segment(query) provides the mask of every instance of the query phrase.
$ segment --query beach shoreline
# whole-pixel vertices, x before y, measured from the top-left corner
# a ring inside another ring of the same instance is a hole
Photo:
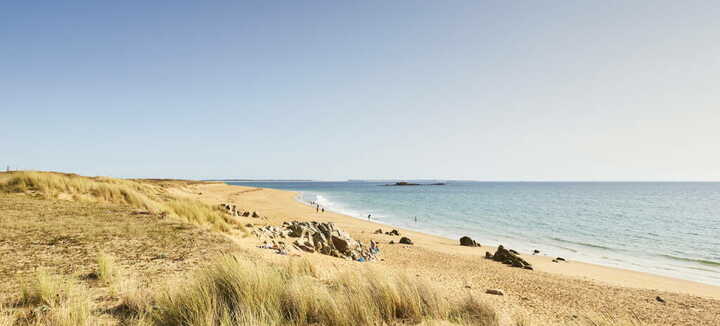
[[[659,184],[651,186],[633,183],[620,185],[569,184],[539,183],[529,186],[512,183],[493,183],[463,182],[430,190],[398,189],[385,189],[370,183],[331,182],[325,183],[233,183],[233,185],[261,187],[300,192],[300,202],[315,202],[334,212],[365,220],[370,212],[374,222],[405,228],[452,239],[469,236],[483,245],[497,246],[501,245],[529,253],[539,250],[541,254],[604,266],[630,270],[713,285],[720,286],[720,261],[716,253],[717,242],[712,235],[713,229],[718,227],[708,209],[713,206],[696,198],[713,198],[712,191],[717,190],[717,185],[700,189],[688,184]],[[694,197],[683,201],[678,194],[687,191],[697,191]],[[702,220],[707,222],[707,228],[697,227]],[[673,209],[661,209],[669,204]]]
[[[609,285],[622,287],[663,291],[694,295],[707,298],[720,299],[720,286],[633,270],[613,267],[578,261],[570,261],[563,263],[553,263],[554,257],[539,255],[532,255],[519,250],[522,257],[532,264],[537,271],[550,273],[565,277],[570,277],[583,280],[589,280]],[[400,228],[393,225],[371,220],[367,220],[327,209],[325,213],[313,214],[319,217],[324,215],[340,221],[342,225],[347,224],[356,227],[361,227],[373,229],[382,228],[398,228],[405,234],[410,234],[415,237],[421,237],[425,239],[432,239],[436,250],[440,248],[444,251],[456,249],[465,251],[467,248],[459,246],[458,240],[404,228]],[[270,190],[273,194],[272,198],[285,197],[291,199],[292,204],[312,213],[314,209],[313,205],[301,199],[301,192],[268,188],[259,188],[265,190],[266,195]],[[494,252],[496,247],[482,245],[481,249],[474,254],[479,257],[484,256],[485,251]],[[255,188],[247,186],[225,184],[230,187]],[[275,210],[279,208],[272,206],[265,206],[257,209],[269,208]],[[288,214],[295,211],[292,207],[288,207]],[[352,236],[358,236],[352,232]]]
[[[573,260],[571,269],[567,264],[553,262],[555,256],[548,256],[544,254],[536,255],[518,250],[522,255],[522,257],[530,262],[541,271],[552,273],[564,276],[590,280],[616,286],[667,291],[695,295],[716,299],[720,299],[720,286],[681,278],[656,274],[649,272],[610,266],[589,262]],[[390,223],[374,220],[368,220],[326,208],[328,212],[361,221],[375,224],[379,227],[401,228]],[[303,192],[269,188],[261,188],[289,192],[298,204],[314,209],[312,204],[302,199]],[[448,242],[457,242],[458,240],[440,235],[428,233],[421,230],[414,230],[403,226],[402,229],[430,237],[437,237]],[[496,250],[496,246],[482,246],[492,253]],[[237,185],[227,184],[232,187]]]

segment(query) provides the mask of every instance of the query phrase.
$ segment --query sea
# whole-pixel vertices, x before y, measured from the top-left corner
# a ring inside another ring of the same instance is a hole
[[[399,186],[384,186],[391,181],[293,182],[277,181],[226,182],[230,184],[299,191],[298,200],[307,203],[316,202],[326,209],[363,219],[370,217],[376,222],[454,239],[467,235],[484,245],[502,245],[523,252],[538,250],[544,255],[673,277],[720,286],[720,183],[710,182],[493,182],[447,181],[445,185]],[[436,180],[422,180],[417,183],[432,183]]]

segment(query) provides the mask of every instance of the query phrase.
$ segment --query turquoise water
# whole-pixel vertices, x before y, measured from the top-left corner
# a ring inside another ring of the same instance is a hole
[[[720,285],[720,183],[662,183],[640,182],[597,183],[587,182],[451,182],[444,186],[386,187],[377,182],[230,182],[234,184],[300,191],[300,200],[307,202],[317,201],[326,209],[365,219],[369,213],[378,222],[455,239],[463,235],[469,235],[483,244],[492,245],[502,244],[520,251],[529,252],[536,249],[549,256],[560,256],[575,260],[675,277]]]

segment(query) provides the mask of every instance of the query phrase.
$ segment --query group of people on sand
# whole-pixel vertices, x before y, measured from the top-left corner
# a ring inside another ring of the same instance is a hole
[[[325,211],[325,209],[321,207],[320,206],[316,201],[312,201],[311,204],[312,205],[314,205],[316,209],[316,212],[320,212],[324,213]]]

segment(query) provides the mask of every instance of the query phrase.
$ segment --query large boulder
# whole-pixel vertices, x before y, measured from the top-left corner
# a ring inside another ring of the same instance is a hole
[[[336,249],[340,251],[341,252],[347,252],[350,248],[351,244],[350,243],[351,239],[349,238],[344,238],[334,235],[332,237],[332,243]]]
[[[467,236],[462,236],[459,241],[461,246],[478,247],[480,247],[480,244],[479,244],[474,240],[471,238]]]
[[[402,237],[399,241],[399,243],[404,244],[413,245],[413,244],[412,240],[406,237]]]

